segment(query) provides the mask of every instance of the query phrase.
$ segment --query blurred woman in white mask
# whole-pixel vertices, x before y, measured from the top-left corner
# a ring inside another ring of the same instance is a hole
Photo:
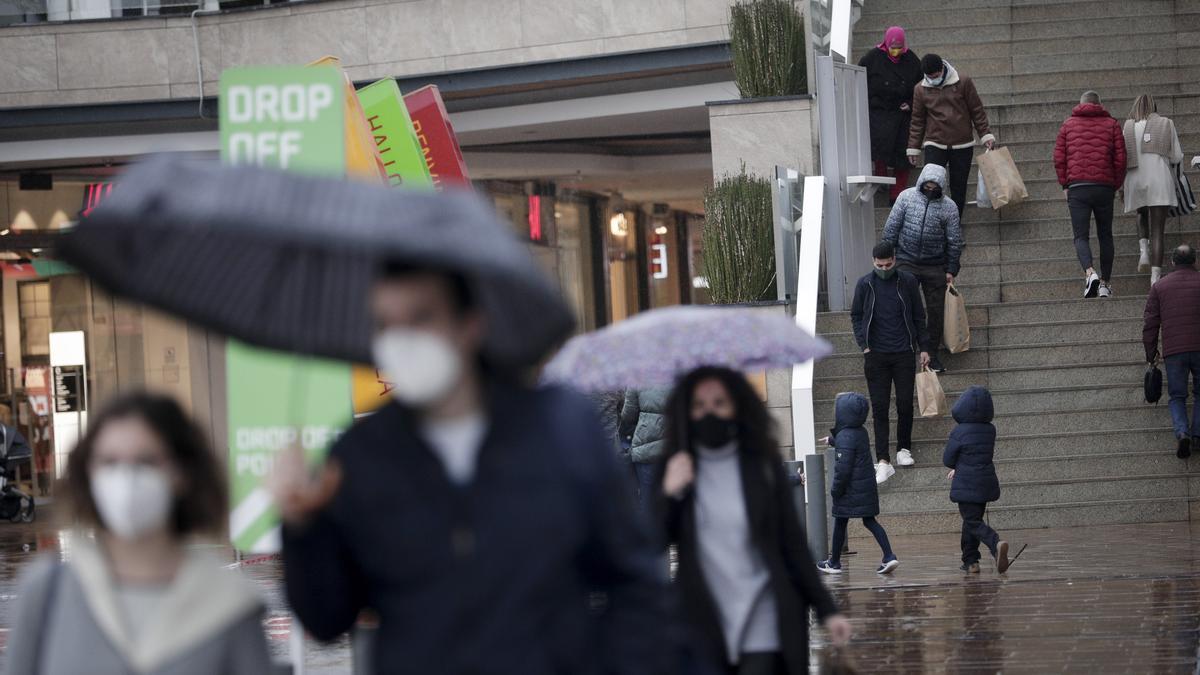
[[[184,675],[205,673],[256,674],[271,672],[271,663],[262,627],[264,607],[254,588],[235,573],[223,570],[219,559],[191,545],[196,536],[220,533],[225,523],[227,490],[225,477],[203,435],[171,398],[138,393],[116,402],[92,420],[89,431],[69,457],[66,484],[69,508],[80,526],[95,531],[94,541],[83,532],[73,541],[65,563],[46,558],[33,563],[22,582],[9,640],[6,672],[53,675],[66,673]]]

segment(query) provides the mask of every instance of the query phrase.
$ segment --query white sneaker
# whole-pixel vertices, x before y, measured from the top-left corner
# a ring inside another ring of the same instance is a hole
[[[1101,284],[1101,282],[1099,277],[1094,271],[1086,277],[1085,282],[1084,298],[1096,298]]]
[[[876,466],[876,480],[877,484],[882,484],[895,475],[896,471],[894,467],[889,463],[885,462],[879,462]]]
[[[1099,292],[1099,298],[1110,298],[1113,294],[1110,285],[1106,283],[1102,283]]]
[[[910,466],[914,465],[914,461],[909,450],[905,449],[902,449],[897,452],[896,463],[899,466]]]
[[[1139,239],[1139,248],[1140,254],[1138,266],[1138,272],[1148,272],[1151,267],[1149,257],[1149,239]]]

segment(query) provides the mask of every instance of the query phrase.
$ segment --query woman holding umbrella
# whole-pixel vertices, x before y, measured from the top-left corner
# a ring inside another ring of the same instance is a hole
[[[848,642],[852,628],[820,581],[793,506],[789,483],[774,451],[777,445],[768,411],[747,380],[733,369],[703,366],[685,375],[675,390],[667,410],[666,462],[663,483],[668,540],[679,548],[679,580],[683,615],[690,633],[686,648],[695,668],[703,672],[745,675],[800,675],[808,672],[807,609],[812,605],[836,644]]]

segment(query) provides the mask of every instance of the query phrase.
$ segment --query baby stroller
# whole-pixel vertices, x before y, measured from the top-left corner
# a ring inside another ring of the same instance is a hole
[[[16,429],[0,423],[0,518],[5,518],[13,522],[32,522],[35,517],[35,502],[33,497],[18,489],[15,479],[15,468],[17,461],[32,461],[32,449],[21,434]]]

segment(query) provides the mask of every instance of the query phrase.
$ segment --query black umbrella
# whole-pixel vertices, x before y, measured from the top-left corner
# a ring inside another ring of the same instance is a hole
[[[247,167],[232,167],[160,156],[130,167],[107,200],[64,238],[62,256],[115,294],[126,296],[255,345],[369,364],[372,324],[367,305],[369,286],[385,260],[459,272],[475,291],[490,324],[485,353],[496,364],[518,366],[533,363],[570,332],[574,321],[558,290],[538,268],[526,248],[489,205],[472,194],[419,192]]]

